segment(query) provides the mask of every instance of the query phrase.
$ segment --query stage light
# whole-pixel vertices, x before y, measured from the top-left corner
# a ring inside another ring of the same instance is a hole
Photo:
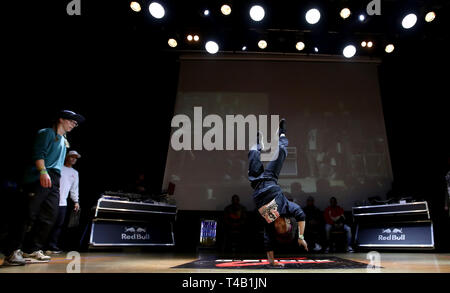
[[[199,36],[198,35],[194,35],[194,38],[193,36],[194,41],[197,41],[195,42],[199,41]]]
[[[149,11],[152,16],[158,19],[159,19],[163,18],[165,14],[165,10],[163,6],[160,4],[156,2],[151,2],[149,6]]]
[[[189,34],[187,37],[188,42],[189,41],[192,41],[193,40],[193,36]]]
[[[177,41],[174,39],[172,38],[168,40],[168,45],[173,48],[177,46]]]
[[[385,48],[385,52],[390,53],[394,51],[394,45],[392,44],[388,44]]]
[[[130,3],[130,7],[133,11],[138,12],[142,11],[141,10],[141,7],[139,3],[135,1],[133,1]]]
[[[304,43],[300,41],[301,42],[297,42],[296,44],[296,48],[298,51],[302,51],[305,47],[305,44]]]
[[[416,15],[411,13],[407,15],[403,18],[402,23],[403,28],[407,29],[411,28],[415,25],[417,21],[417,17]]]
[[[217,43],[213,41],[209,41],[205,44],[205,48],[207,52],[211,54],[215,54],[219,51],[219,47]]]
[[[203,13],[206,17],[207,16],[211,13],[210,12],[207,8],[206,11],[205,9]]]
[[[227,15],[229,15],[231,12],[231,7],[229,5],[225,4],[226,5],[222,5],[221,10],[222,14]]]
[[[262,49],[265,49],[267,46],[267,42],[264,40],[260,40],[258,43],[258,47]]]
[[[319,50],[318,47],[314,47],[314,50],[317,54]]]
[[[362,41],[361,44],[362,47],[366,47],[367,46],[367,42],[366,41]]]
[[[373,42],[371,41],[370,40],[367,44],[367,47],[370,48],[373,46]]]
[[[431,11],[432,12],[428,12],[425,17],[426,22],[430,22],[434,20],[436,16],[435,12]]]
[[[343,8],[340,12],[340,16],[344,19],[348,18],[351,14],[351,13],[350,9],[346,8]]]
[[[245,47],[244,45],[242,48],[242,51],[246,51],[247,49],[246,45]]]
[[[359,17],[359,19],[362,23],[365,19],[365,15],[364,14],[360,14]]]
[[[346,46],[343,50],[343,54],[346,58],[350,58],[354,56],[356,52],[356,47],[352,45],[350,45]]]
[[[309,24],[315,24],[319,21],[321,16],[320,11],[314,8],[315,9],[312,9],[308,10],[305,16],[306,20]]]
[[[257,5],[253,5],[255,6],[252,6],[249,13],[252,20],[256,21],[260,21],[264,18],[265,14],[265,10],[261,6]]]

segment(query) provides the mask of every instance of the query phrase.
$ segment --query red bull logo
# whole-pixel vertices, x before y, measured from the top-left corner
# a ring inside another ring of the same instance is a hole
[[[121,239],[124,240],[148,240],[150,239],[150,235],[147,233],[146,232],[147,229],[142,227],[125,227],[124,229],[124,233],[121,234]]]
[[[382,229],[382,231],[380,235],[378,235],[378,240],[381,241],[405,241],[406,239],[406,235],[402,232],[403,228],[389,228],[385,229]],[[384,234],[389,234],[387,235],[382,235]]]

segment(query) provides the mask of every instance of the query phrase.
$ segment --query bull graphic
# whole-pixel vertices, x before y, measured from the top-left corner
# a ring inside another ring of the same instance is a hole
[[[133,233],[137,232],[136,231],[134,227],[128,227],[130,228],[125,227],[125,232]]]
[[[402,229],[403,228],[393,228],[392,230],[389,228],[385,229],[382,229],[382,233],[391,234],[391,233],[394,234],[399,234],[397,233],[403,234]]]
[[[136,232],[141,233],[146,233],[146,228],[144,228],[138,227],[136,230]]]

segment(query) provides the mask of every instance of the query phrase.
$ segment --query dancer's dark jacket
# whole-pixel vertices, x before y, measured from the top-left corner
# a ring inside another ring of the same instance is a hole
[[[267,164],[265,169],[260,159],[260,150],[256,149],[249,150],[249,166],[248,177],[254,191],[252,195],[257,209],[269,203],[274,199],[278,207],[277,208],[280,217],[293,218],[298,222],[301,221],[305,221],[305,214],[299,205],[290,201],[286,198],[277,182],[282,166],[287,154],[288,139],[284,136],[279,138],[279,143],[278,154],[276,154],[274,159]],[[264,246],[266,251],[272,251],[276,243],[276,234],[273,221],[271,224],[266,223],[264,237]],[[292,227],[293,231],[297,231],[299,230]],[[297,232],[293,237],[297,238]],[[296,225],[298,224],[293,222],[292,224]]]

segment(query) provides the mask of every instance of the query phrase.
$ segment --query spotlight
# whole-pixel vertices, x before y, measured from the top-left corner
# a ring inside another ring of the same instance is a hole
[[[211,13],[210,12],[207,8],[206,11],[205,9],[203,13],[206,17],[207,16]]]
[[[172,38],[168,40],[168,45],[173,48],[175,48],[177,45],[177,41],[174,39]]]
[[[133,11],[138,12],[142,11],[141,10],[141,7],[139,3],[135,1],[133,1],[130,3],[130,7]]]
[[[199,41],[199,36],[198,35],[194,35],[193,39],[194,39],[195,42]]]
[[[305,16],[306,20],[309,24],[316,24],[320,19],[321,15],[319,10],[314,8],[315,9],[312,9],[308,10]]]
[[[434,20],[436,16],[435,12],[431,11],[432,12],[428,12],[425,17],[426,22],[430,22]]]
[[[193,36],[189,34],[187,37],[188,42],[189,41],[192,41],[193,40]]]
[[[362,47],[366,47],[367,46],[367,42],[366,41],[362,41],[361,44]]]
[[[264,8],[258,5],[253,5],[255,6],[252,6],[249,13],[252,20],[256,21],[260,21],[264,18],[265,14]]]
[[[247,49],[246,45],[245,47],[244,45],[242,48],[242,51],[246,51]]]
[[[152,2],[149,6],[149,11],[152,16],[158,19],[160,19],[165,16],[165,11],[164,7],[160,4],[156,2]]]
[[[367,47],[370,48],[373,46],[373,42],[371,41],[370,40],[367,44]]]
[[[267,42],[264,40],[260,40],[258,43],[258,47],[262,49],[265,49],[267,46]]]
[[[356,47],[352,45],[350,45],[346,46],[343,50],[343,54],[346,58],[350,58],[354,56],[356,52]]]
[[[305,47],[305,44],[304,43],[300,41],[301,42],[297,42],[296,44],[296,48],[298,51],[302,51]]]
[[[344,19],[348,18],[351,14],[351,12],[349,8],[343,8],[340,12],[340,16]]]
[[[365,15],[364,14],[360,14],[359,17],[359,19],[362,23],[365,19]]]
[[[222,14],[227,15],[229,15],[231,12],[231,7],[229,5],[225,4],[226,5],[222,5],[221,10]]]
[[[416,15],[411,13],[407,15],[403,18],[402,23],[403,28],[407,29],[411,28],[415,25],[417,21],[417,17]]]
[[[209,41],[205,44],[205,48],[208,53],[213,54],[217,53],[219,49],[219,47],[217,43],[213,41]]]
[[[314,50],[317,54],[318,50],[319,52],[318,47],[314,47]]]
[[[390,53],[394,51],[394,45],[392,44],[388,44],[385,48],[385,52]]]

